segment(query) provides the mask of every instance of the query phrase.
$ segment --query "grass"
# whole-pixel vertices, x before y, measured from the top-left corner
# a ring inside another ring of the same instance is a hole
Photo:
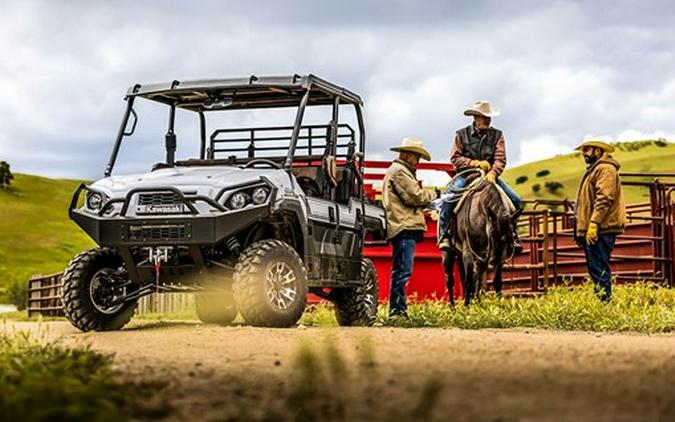
[[[556,156],[551,158],[508,168],[502,177],[511,186],[524,198],[531,199],[568,199],[575,200],[578,187],[586,166],[579,152]],[[621,164],[620,172],[630,173],[671,172],[675,171],[675,143],[665,143],[663,147],[652,141],[638,141],[629,143],[621,143],[618,149],[612,154]],[[647,189],[631,186],[624,186],[624,191],[626,203],[644,202],[649,200]],[[548,191],[544,186],[546,182],[558,182],[564,186],[554,194]],[[524,184],[515,184],[516,178],[525,176],[529,179]],[[542,188],[539,192],[534,192],[531,187],[535,184],[540,184]],[[551,171],[545,176],[537,177],[536,174],[545,170]],[[631,146],[642,143],[642,148],[636,149]],[[648,178],[634,179],[630,180],[651,180]]]
[[[453,308],[440,301],[428,301],[409,304],[409,320],[388,320],[388,306],[380,306],[376,326],[459,328],[465,329],[510,328],[524,327],[573,331],[664,333],[675,331],[675,290],[648,283],[615,286],[612,303],[603,304],[594,296],[592,284],[588,283],[581,286],[571,287],[562,286],[550,288],[547,294],[532,298],[496,298],[493,292],[487,293],[482,299],[467,307],[460,304]],[[338,327],[332,304],[319,303],[308,306],[298,324],[311,327]],[[185,309],[176,312],[143,314],[133,317],[138,320],[161,321],[198,321],[194,309]],[[0,315],[4,320],[42,321],[41,317],[29,319],[25,310]],[[234,324],[246,324],[241,317],[237,317]]]
[[[54,179],[15,173],[15,179],[9,188],[0,190],[0,290],[18,282],[24,283],[32,274],[48,274],[62,271],[73,256],[82,250],[95,245],[68,217],[68,206],[72,195],[81,180]]]
[[[378,324],[405,327],[432,327],[472,329],[524,327],[563,330],[658,333],[675,331],[675,290],[644,283],[616,287],[611,304],[603,304],[594,296],[592,284],[587,284],[574,288],[554,287],[545,295],[531,299],[513,298],[498,299],[492,294],[487,294],[479,301],[467,307],[461,305],[451,308],[443,302],[433,301],[411,304],[408,309],[409,319],[388,320],[386,306],[379,309]],[[337,326],[332,308],[328,305],[317,305],[304,314],[301,323],[310,326]]]
[[[113,359],[111,355],[105,355],[91,350],[87,347],[66,347],[55,341],[48,341],[24,332],[0,334],[0,420],[19,420],[42,421],[60,420],[79,421],[127,421],[132,415],[136,418],[150,418],[165,416],[169,409],[163,404],[155,408],[146,407],[147,399],[157,391],[158,385],[145,385],[122,382],[113,369]]]

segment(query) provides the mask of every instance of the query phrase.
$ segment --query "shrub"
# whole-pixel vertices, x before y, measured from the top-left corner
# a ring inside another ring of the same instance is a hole
[[[666,147],[668,143],[666,139],[662,138],[660,138],[654,142],[656,146],[661,147]]]
[[[519,176],[516,180],[516,184],[522,184],[528,181],[528,177],[523,175],[524,176]]]
[[[541,185],[537,183],[537,184],[532,185],[532,191],[536,193],[540,191],[541,187]]]
[[[551,181],[545,183],[545,187],[548,191],[552,193],[556,193],[559,189],[563,188],[563,185],[561,183],[553,181]]]
[[[544,169],[536,173],[536,176],[539,177],[544,177],[550,174],[550,171],[548,169]]]
[[[0,161],[0,188],[3,188],[10,185],[11,181],[14,177],[11,172],[9,163],[5,161]]]
[[[16,306],[19,311],[25,310],[27,306],[28,294],[28,287],[26,282],[16,281],[10,285],[7,290],[7,295],[10,303]]]

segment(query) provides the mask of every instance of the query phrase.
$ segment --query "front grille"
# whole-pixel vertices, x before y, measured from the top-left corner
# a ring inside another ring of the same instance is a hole
[[[147,206],[170,205],[181,204],[183,203],[180,198],[176,193],[172,192],[164,192],[160,193],[153,193],[139,194],[139,198],[138,205]]]
[[[129,225],[129,239],[134,240],[146,241],[149,240],[162,240],[185,239],[190,237],[189,228],[184,224],[164,224],[160,225]]]

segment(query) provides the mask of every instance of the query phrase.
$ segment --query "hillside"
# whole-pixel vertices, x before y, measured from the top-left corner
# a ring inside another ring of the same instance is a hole
[[[568,198],[575,201],[576,192],[585,169],[585,163],[579,152],[561,155],[548,159],[534,162],[507,169],[503,177],[523,198],[532,199],[561,199]],[[617,150],[612,154],[621,164],[620,172],[629,173],[670,172],[675,174],[675,143],[667,143],[651,141],[637,141],[617,144]],[[643,202],[648,200],[648,194],[646,189],[638,187],[625,186],[624,191],[627,203]],[[545,187],[546,182],[558,182],[564,186],[556,192],[551,194]],[[527,179],[526,183],[517,184],[516,179],[525,175]],[[547,170],[551,173],[537,178],[536,173]],[[540,192],[534,192],[531,187],[538,183],[541,187]],[[642,180],[650,180],[648,177]]]
[[[68,218],[67,210],[72,194],[81,181],[61,179],[54,179],[22,174],[15,174],[15,179],[9,189],[0,189],[0,288],[8,286],[10,282],[27,280],[32,274],[40,273],[44,274],[61,271],[75,253],[95,244]]]

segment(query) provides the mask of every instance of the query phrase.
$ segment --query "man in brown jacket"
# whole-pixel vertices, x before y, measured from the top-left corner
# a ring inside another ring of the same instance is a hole
[[[575,230],[575,237],[580,246],[584,248],[589,273],[594,283],[596,295],[604,302],[608,302],[611,298],[611,272],[610,263],[611,253],[614,247],[616,235],[623,232],[626,224],[625,206],[619,173],[620,163],[610,155],[614,150],[612,146],[598,139],[594,139],[584,142],[575,149],[582,151],[584,159],[588,166],[586,172],[582,178],[577,196],[575,212],[576,219]]]
[[[439,196],[440,192],[421,189],[419,182],[416,178],[416,169],[421,157],[428,161],[431,159],[429,152],[423,147],[422,141],[410,138],[404,138],[401,146],[391,148],[392,151],[399,152],[399,158],[394,160],[386,172],[383,181],[383,203],[388,224],[387,235],[392,245],[392,266],[390,292],[390,316],[407,317],[406,292],[406,285],[412,273],[414,256],[416,243],[422,240],[427,227],[423,209]]]

